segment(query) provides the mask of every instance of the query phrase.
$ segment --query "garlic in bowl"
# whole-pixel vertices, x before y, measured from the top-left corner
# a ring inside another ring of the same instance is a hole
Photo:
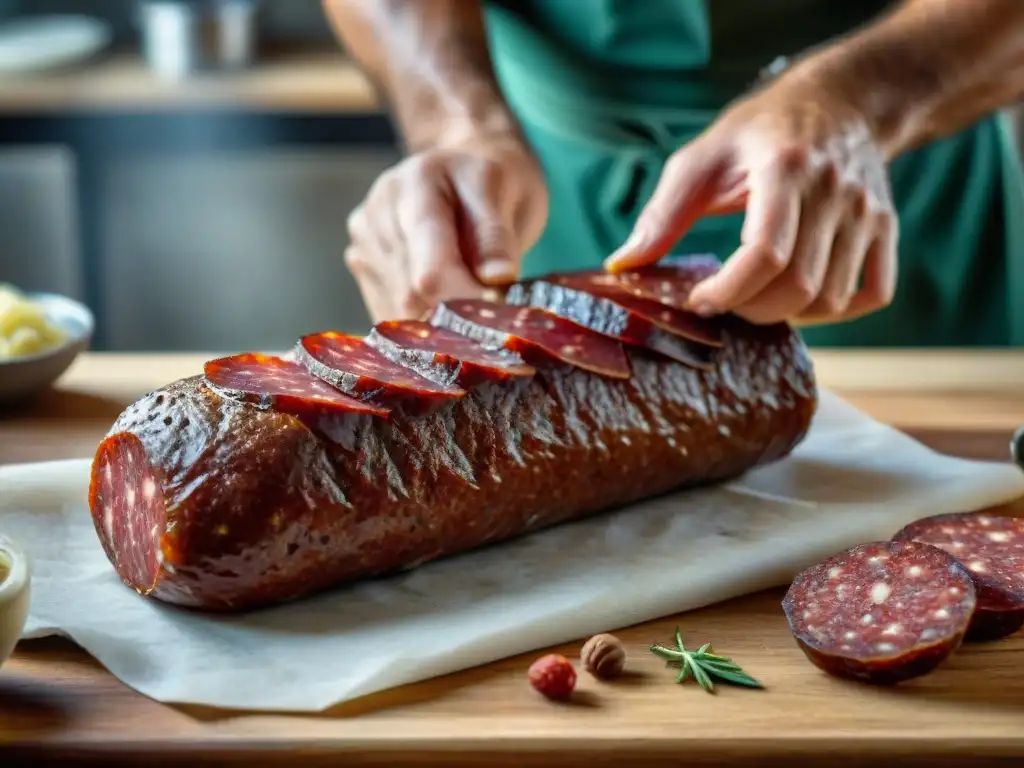
[[[0,284],[0,405],[9,405],[28,398],[46,389],[63,374],[80,353],[89,347],[94,329],[94,319],[87,307],[72,299],[54,294],[38,293],[24,293],[9,284]]]
[[[30,598],[30,569],[26,553],[12,541],[0,534],[0,666],[9,658],[21,636],[28,617]]]

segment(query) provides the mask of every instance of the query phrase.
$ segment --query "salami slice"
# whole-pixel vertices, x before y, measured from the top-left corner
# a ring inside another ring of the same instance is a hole
[[[557,361],[612,378],[628,379],[632,373],[624,349],[615,341],[550,313],[531,307],[520,307],[477,299],[446,302],[438,305],[430,321],[432,325],[447,329],[472,339],[492,349],[505,349],[520,355],[526,362],[539,364]]]
[[[335,332],[326,332],[302,337],[296,348],[296,356],[311,374],[355,398],[366,401],[403,400],[416,406],[434,406],[462,398],[466,391],[453,384],[434,381],[421,375],[413,370],[390,360],[360,338]]]
[[[783,601],[783,609],[798,645],[814,665],[833,675],[879,685],[896,684],[931,672],[960,647],[976,607],[976,593],[970,574],[955,558],[940,549],[918,542],[870,542],[837,554],[797,575]]]
[[[635,286],[647,283],[634,283],[634,290],[630,289],[622,277],[605,273],[560,275],[551,280],[560,285],[609,300],[666,332],[700,344],[716,347],[722,346],[721,324],[712,319],[704,318],[691,311],[670,306],[648,296],[638,295]],[[672,286],[682,285],[681,280],[672,281],[662,279],[662,283]],[[691,280],[690,287],[695,283]]]
[[[694,255],[682,257],[670,257],[654,265],[612,275],[616,282],[634,295],[655,301],[670,307],[681,310],[688,310],[689,294],[697,283],[716,273],[722,265],[714,256]]]
[[[592,286],[585,291],[545,279],[515,284],[509,288],[505,298],[509,304],[539,308],[610,338],[652,350],[679,362],[701,369],[711,369],[713,348],[694,342],[663,329],[646,316],[630,309],[618,297],[614,300],[601,295],[602,286]],[[629,298],[660,309],[660,305],[625,295]]]
[[[514,353],[503,349],[491,350],[464,336],[419,320],[386,321],[377,325],[366,338],[367,343],[393,362],[412,369],[429,379],[442,384],[455,384],[467,388],[486,382],[503,382],[515,378],[529,378],[535,374],[535,370]]]
[[[986,641],[999,639],[1015,633],[1024,625],[1024,518],[994,516],[982,513],[936,515],[914,522],[897,533],[894,539],[924,542],[948,552],[962,563],[973,579],[977,595],[977,608],[965,639],[969,641]]]
[[[122,432],[109,437],[102,442],[97,452],[89,489],[90,507],[94,524],[103,549],[126,583],[133,585],[138,593],[147,595],[154,589],[163,558],[161,543],[166,525],[162,474],[149,463],[142,442],[133,434]]]
[[[348,396],[313,376],[301,364],[276,357],[253,353],[247,353],[217,359],[207,362],[204,367],[204,374],[210,385],[224,395],[287,413],[303,415],[318,411],[371,414],[377,416],[388,416],[388,409],[364,402]]]

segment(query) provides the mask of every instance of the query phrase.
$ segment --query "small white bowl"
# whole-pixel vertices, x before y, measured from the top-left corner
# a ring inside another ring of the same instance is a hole
[[[10,657],[22,634],[28,617],[30,600],[30,569],[26,553],[11,540],[0,534],[0,667]]]
[[[62,344],[37,354],[0,361],[0,406],[8,406],[28,399],[49,388],[70,366],[78,356],[90,346],[96,324],[93,315],[86,306],[72,299],[55,294],[43,293],[28,293],[27,298],[41,305],[50,321],[65,332],[66,338]]]

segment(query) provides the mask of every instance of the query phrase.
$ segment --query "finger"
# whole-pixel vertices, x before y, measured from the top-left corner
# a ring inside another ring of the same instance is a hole
[[[888,306],[893,298],[897,281],[898,265],[897,251],[898,243],[898,224],[892,215],[883,215],[875,237],[872,241],[865,258],[861,278],[861,286],[852,299],[842,319],[846,321],[858,318]]]
[[[698,140],[675,152],[666,163],[653,194],[641,211],[627,241],[605,261],[605,268],[613,272],[619,272],[653,263],[665,256],[704,213],[715,197],[715,191],[722,164],[721,159],[705,141]]]
[[[741,233],[741,245],[716,273],[695,286],[689,297],[688,304],[701,314],[724,313],[732,310],[755,297],[789,266],[798,235],[801,213],[800,193],[803,169],[786,157],[767,166],[751,179],[747,211]]]
[[[349,246],[345,252],[345,262],[353,276],[363,301],[364,306],[371,321],[375,323],[396,317],[397,308],[392,302],[386,288],[375,272],[364,267],[366,259],[356,246]]]
[[[800,225],[791,261],[785,272],[751,300],[735,308],[735,313],[753,322],[764,324],[785,321],[798,316],[817,299],[827,273],[844,200],[839,191],[839,170],[829,165],[819,176],[805,194],[801,209]]]
[[[441,300],[454,297],[471,298],[480,295],[483,286],[470,273],[460,245],[455,213],[449,198],[428,187],[404,196],[398,206],[397,217],[405,254],[405,270],[408,276],[408,292],[403,300],[405,317],[418,317]]]
[[[515,203],[511,196],[502,195],[493,178],[489,178],[457,180],[456,189],[461,207],[459,222],[460,243],[465,257],[465,262],[477,277],[477,282],[489,285],[507,284],[516,280],[522,255],[517,236],[512,227],[512,223],[515,219]]]
[[[817,299],[797,319],[803,324],[815,324],[831,322],[844,316],[857,289],[859,278],[873,234],[863,212],[852,208],[840,224],[832,249],[827,272]]]

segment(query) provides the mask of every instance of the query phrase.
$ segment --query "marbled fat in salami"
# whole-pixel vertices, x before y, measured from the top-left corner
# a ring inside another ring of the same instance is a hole
[[[971,575],[976,589],[978,606],[965,639],[971,641],[995,640],[1016,633],[1024,624],[1024,518],[994,516],[983,513],[967,513],[932,516],[912,523],[896,534],[895,540],[912,540],[926,543],[944,550],[959,560]]]
[[[366,343],[364,339],[335,332],[326,332],[304,336],[296,346],[296,358],[315,376],[353,397],[377,402],[402,401],[413,407],[438,405],[462,398],[466,391],[453,384],[434,381],[402,365],[397,364]]]
[[[519,355],[528,362],[558,361],[611,378],[628,379],[632,373],[624,349],[614,340],[540,309],[502,304],[476,299],[444,302],[438,305],[430,321],[433,325],[451,330],[492,348],[509,350]]]
[[[388,409],[364,402],[348,396],[313,376],[302,365],[276,357],[254,353],[247,353],[217,359],[207,362],[204,367],[204,376],[211,386],[226,396],[292,414],[303,415],[314,412],[368,414],[386,417]]]
[[[455,384],[467,388],[486,382],[506,382],[511,379],[533,377],[535,370],[514,353],[503,349],[495,350],[487,348],[467,337],[419,320],[401,320],[378,323],[366,338],[367,343],[393,362],[411,368],[421,375],[443,384]]]
[[[161,544],[166,524],[164,503],[163,480],[159,471],[151,465],[141,443],[131,434],[113,435],[103,442],[95,457],[89,492],[91,514],[103,550],[122,576],[123,583],[130,584],[139,594],[148,595],[155,587],[163,559]]]
[[[843,551],[802,572],[792,583],[783,601],[783,608],[791,630],[800,648],[817,667],[836,676],[882,685],[899,683],[932,671],[960,647],[977,605],[975,587],[969,573],[954,557],[935,547],[914,541],[869,543]]]

